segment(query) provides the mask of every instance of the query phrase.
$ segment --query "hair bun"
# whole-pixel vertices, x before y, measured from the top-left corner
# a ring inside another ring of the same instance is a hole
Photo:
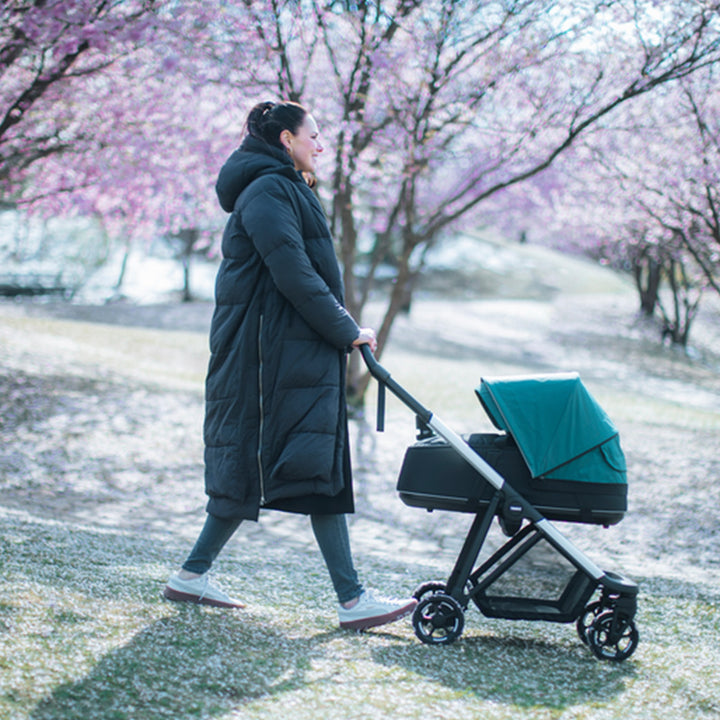
[[[280,149],[284,149],[279,137],[283,130],[290,130],[294,135],[308,112],[300,105],[293,102],[284,102],[264,101],[255,105],[249,113],[246,123],[246,130],[248,134]]]

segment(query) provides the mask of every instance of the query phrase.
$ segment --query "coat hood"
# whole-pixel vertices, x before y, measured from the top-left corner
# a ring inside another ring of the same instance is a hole
[[[247,137],[238,149],[233,152],[221,169],[216,184],[216,191],[221,207],[227,212],[232,212],[237,199],[242,192],[252,181],[264,175],[275,173],[282,174],[296,181],[302,181],[302,176],[295,169],[291,159],[287,153],[253,137]]]

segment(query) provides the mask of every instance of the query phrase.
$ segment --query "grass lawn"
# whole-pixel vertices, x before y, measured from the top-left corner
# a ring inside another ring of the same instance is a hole
[[[168,603],[159,596],[168,573],[182,560],[202,521],[200,422],[205,335],[22,319],[0,315],[4,432],[0,503],[0,717],[4,720],[110,720],[284,718],[316,720],[321,718],[626,719],[670,720],[720,717],[720,580],[717,573],[717,434],[720,427],[716,373],[692,370],[681,387],[697,389],[696,406],[675,399],[678,376],[656,377],[652,393],[642,394],[634,378],[604,382],[614,350],[595,356],[590,382],[619,424],[631,470],[632,510],[621,524],[610,529],[569,527],[570,538],[599,563],[629,574],[640,583],[638,651],[624,663],[599,662],[579,640],[572,625],[486,619],[471,605],[462,637],[449,647],[429,647],[417,641],[409,619],[361,634],[338,630],[330,585],[304,518],[271,516],[242,528],[220,557],[213,574],[225,588],[248,603],[244,611],[232,611]],[[469,522],[465,515],[408,509],[396,497],[393,484],[404,446],[413,440],[413,421],[391,397],[386,433],[378,437],[371,424],[353,424],[358,509],[350,525],[361,574],[382,591],[408,594],[422,581],[447,577]],[[471,391],[480,371],[457,354],[423,353],[406,341],[413,328],[398,328],[398,347],[385,358],[397,377],[460,432],[472,429],[482,416]],[[502,321],[496,318],[495,353],[484,347],[483,371],[537,369],[557,346],[557,334],[512,357],[503,345]],[[583,352],[595,352],[586,336],[561,364],[583,363]],[[545,581],[542,567],[526,575],[528,595]],[[652,366],[674,369],[677,359],[667,355]],[[511,323],[503,328],[507,336],[523,331]]]
[[[177,554],[171,538],[102,531],[65,522],[40,521],[22,513],[5,513],[2,518],[3,589],[0,610],[0,717],[11,719],[283,718],[517,718],[713,718],[720,712],[717,593],[692,584],[644,577],[638,624],[642,638],[636,654],[622,664],[597,661],[579,641],[572,626],[489,620],[470,608],[464,635],[450,647],[427,647],[416,639],[408,621],[360,634],[338,631],[328,599],[327,583],[313,551],[297,547],[278,546],[254,540],[230,547],[217,575],[249,603],[245,611],[230,611],[165,603],[158,595],[167,571],[167,557]],[[421,579],[426,568],[374,560],[371,565],[374,582],[391,587],[406,584],[409,572]],[[228,574],[235,563],[243,565],[243,579]]]

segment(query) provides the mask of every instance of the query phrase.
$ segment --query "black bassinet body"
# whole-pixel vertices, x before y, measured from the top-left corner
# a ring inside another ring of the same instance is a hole
[[[511,436],[504,434],[474,434],[464,438],[471,448],[490,464],[512,487],[549,520],[608,525],[619,523],[627,509],[627,484],[541,477],[534,479],[517,445]],[[472,513],[483,512],[493,498],[495,489],[445,441],[435,436],[407,447],[397,484],[397,490],[402,501],[409,506]],[[508,508],[502,508],[508,521],[512,511]]]

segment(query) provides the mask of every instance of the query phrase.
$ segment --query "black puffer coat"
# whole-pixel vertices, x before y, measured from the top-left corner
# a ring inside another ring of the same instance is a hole
[[[343,306],[342,281],[327,222],[318,200],[283,151],[248,137],[221,168],[216,188],[222,209],[231,212],[222,241],[223,258],[216,281],[216,304],[210,334],[211,355],[206,383],[206,414],[204,423],[207,511],[219,517],[257,519],[260,506],[299,512],[351,512],[353,508],[344,384],[347,351],[360,330]]]

